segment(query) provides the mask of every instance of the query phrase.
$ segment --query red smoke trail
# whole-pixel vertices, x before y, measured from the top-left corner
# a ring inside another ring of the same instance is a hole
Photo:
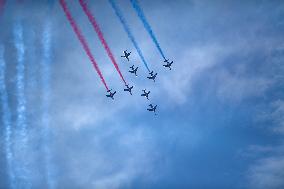
[[[93,56],[85,39],[77,25],[70,12],[65,1],[66,0],[60,0],[60,3],[62,7],[69,22],[77,36],[83,47],[90,60],[92,63],[98,74],[106,89],[109,90],[109,89],[98,66]]]
[[[127,84],[125,80],[113,55],[106,41],[100,28],[98,23],[97,22],[95,18],[88,8],[88,6],[85,0],[79,0],[80,4],[83,9],[83,10],[88,17],[88,18],[92,25],[100,40],[103,46],[116,69],[124,83],[125,84]]]

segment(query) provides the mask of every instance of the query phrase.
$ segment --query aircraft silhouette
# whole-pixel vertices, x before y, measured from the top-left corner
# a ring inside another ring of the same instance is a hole
[[[132,96],[132,91],[131,91],[133,88],[133,86],[129,87],[128,83],[126,86],[128,88],[124,89],[124,91],[128,91]]]
[[[131,53],[131,52],[128,53],[127,50],[123,51],[124,55],[120,57],[125,57],[129,62],[129,57]]]
[[[111,90],[113,89],[111,89],[106,92],[110,93],[105,96],[112,98],[114,101],[114,96],[116,93],[116,92],[115,90],[112,94]]]
[[[169,59],[165,59],[165,61],[164,61],[166,64],[162,66],[167,67],[171,70],[171,66],[173,63],[173,61],[169,62]]]
[[[129,68],[132,69],[128,72],[136,74],[134,75],[137,76],[137,72],[138,68],[137,66],[134,70],[134,65],[133,65]]]
[[[157,73],[154,74],[152,70],[149,74],[151,75],[146,78],[151,79],[155,82],[155,79],[157,75]]]
[[[149,106],[151,108],[146,109],[149,110],[147,111],[154,112],[156,116],[156,111],[157,105],[153,106],[151,103]]]
[[[149,97],[150,91],[146,92],[146,89],[143,89],[145,90],[141,90],[144,92],[140,95],[143,96],[145,96],[149,101],[148,95]]]

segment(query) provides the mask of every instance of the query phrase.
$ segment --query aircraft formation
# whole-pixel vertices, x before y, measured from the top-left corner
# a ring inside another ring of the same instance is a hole
[[[155,82],[155,80],[158,74],[153,71],[151,71],[150,73],[149,71],[149,76],[147,76],[147,79],[152,80]],[[157,115],[156,113],[157,105],[153,105],[151,102],[149,105],[149,108],[147,108],[147,111],[152,112],[154,112],[156,116]],[[165,59],[164,62],[164,63],[167,63],[163,65],[165,68],[169,68],[170,71],[173,63],[173,61],[170,62],[169,59]],[[130,68],[130,69],[128,72],[135,75],[137,78],[137,71],[139,67],[134,67],[134,65],[133,64]],[[131,52],[127,52],[127,50],[125,50],[123,51],[124,55],[120,56],[122,57],[126,59],[127,59],[128,63],[130,60],[130,56]],[[147,89],[143,89],[142,92],[141,96],[144,97],[146,97],[147,100],[149,100],[149,94],[152,92],[150,91],[145,90]],[[108,90],[107,93],[108,93],[106,96],[114,100],[114,96],[116,93],[116,91],[112,92],[112,90]],[[128,86],[130,85],[126,84],[124,90],[125,91],[130,93],[131,96],[132,94],[132,92],[133,86]]]
[[[117,91],[110,89],[97,62],[94,57],[89,46],[87,38],[83,34],[79,26],[76,22],[72,15],[72,13],[68,6],[67,0],[59,0],[60,4],[65,15],[71,27],[77,38],[80,42],[85,52],[93,66],[99,77],[107,92],[106,97],[113,99]],[[122,81],[125,86],[126,87],[122,90],[126,92],[133,96],[133,90],[134,86],[129,85],[129,84],[125,79],[113,54],[107,42],[101,29],[86,0],[78,0],[83,12],[84,12],[97,35],[99,40],[101,44],[104,48],[108,56]],[[155,82],[158,76],[158,73],[151,70],[148,64],[143,55],[142,51],[139,46],[139,44],[136,40],[130,26],[127,22],[127,20],[124,16],[123,10],[119,6],[119,2],[115,0],[108,0],[112,8],[120,23],[136,51],[137,54],[147,70],[149,75],[145,78]],[[163,59],[163,67],[170,70],[173,62],[166,58],[158,41],[149,23],[146,18],[138,0],[129,0],[133,8],[143,24],[144,28],[145,28],[160,54]],[[132,65],[127,72],[134,75],[138,78],[138,66]],[[125,58],[130,63],[130,58],[131,52],[124,50],[120,58]],[[144,89],[140,95],[149,101],[151,92]],[[156,114],[157,105],[150,103],[147,109],[149,112],[153,112]]]

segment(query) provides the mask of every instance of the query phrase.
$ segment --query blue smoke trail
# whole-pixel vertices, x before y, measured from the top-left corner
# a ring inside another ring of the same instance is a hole
[[[141,59],[148,71],[149,73],[150,71],[150,70],[139,47],[126,21],[122,14],[121,10],[120,10],[115,1],[116,0],[109,0],[110,3],[115,12],[115,13],[119,19],[124,28],[124,29],[126,32],[129,38],[132,42],[134,46],[135,47],[137,52]]]
[[[16,70],[17,68],[16,84],[17,106],[17,117],[16,124],[18,132],[19,132],[17,136],[19,140],[16,147],[16,151],[19,158],[16,163],[17,163],[17,169],[16,173],[19,180],[18,180],[17,184],[19,188],[30,188],[30,184],[28,181],[28,172],[27,165],[28,163],[26,155],[27,147],[27,133],[26,112],[26,108],[25,85],[25,63],[24,59],[25,55],[25,48],[23,38],[23,28],[20,22],[17,22],[14,28],[14,33],[15,41],[14,41],[17,52],[17,65]]]
[[[12,133],[11,128],[11,111],[9,106],[8,97],[5,81],[6,68],[6,64],[4,58],[4,47],[0,45],[0,92],[1,96],[2,112],[2,121],[4,128],[5,153],[6,156],[7,168],[9,179],[9,184],[11,189],[15,188],[14,184],[15,180],[15,177],[12,165],[13,159],[12,147],[11,138]]]
[[[163,58],[166,59],[162,50],[159,43],[158,44],[157,38],[156,38],[152,29],[144,14],[142,9],[139,4],[137,0],[130,0],[130,1],[138,16],[141,20],[144,26],[144,27],[148,32],[152,40],[155,44],[158,50]]]
[[[43,59],[41,63],[41,67],[42,67],[41,71],[42,99],[42,117],[41,121],[42,127],[43,151],[44,155],[45,172],[47,181],[48,188],[53,189],[51,188],[55,188],[55,182],[53,177],[53,173],[51,163],[51,158],[50,142],[49,144],[50,138],[50,121],[49,108],[50,100],[49,102],[50,96],[50,74],[51,52],[51,38],[50,34],[51,30],[51,24],[48,20],[44,27],[42,40],[43,50]]]

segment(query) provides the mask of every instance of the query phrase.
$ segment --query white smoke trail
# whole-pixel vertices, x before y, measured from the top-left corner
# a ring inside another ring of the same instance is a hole
[[[42,118],[41,122],[42,126],[42,135],[43,145],[42,143],[43,148],[45,171],[45,177],[47,180],[47,184],[49,189],[51,189],[55,188],[55,185],[53,169],[51,163],[52,155],[51,157],[50,142],[51,133],[50,124],[49,106],[50,102],[50,75],[51,69],[50,71],[51,57],[51,24],[49,20],[48,20],[44,26],[42,41],[43,49],[43,59],[41,63],[41,75],[42,97]]]
[[[26,108],[25,85],[25,63],[24,59],[25,55],[25,49],[23,37],[23,25],[19,22],[15,24],[13,32],[14,32],[14,43],[16,48],[17,54],[17,67],[16,84],[17,106],[17,116],[16,120],[17,132],[17,142],[15,147],[15,151],[17,158],[16,162],[17,166],[16,176],[18,180],[16,183],[18,188],[30,188],[30,183],[28,182],[29,176],[28,167],[27,169],[28,164],[27,147],[27,133],[26,112]]]
[[[4,57],[4,48],[1,44],[0,47],[0,93],[1,97],[2,113],[2,121],[4,128],[5,153],[7,165],[7,170],[9,178],[9,185],[11,189],[15,188],[14,184],[15,180],[15,177],[12,164],[13,160],[12,146],[11,139],[11,113],[9,105],[8,96],[7,90],[5,82],[6,76],[5,77],[6,71],[6,65]]]

